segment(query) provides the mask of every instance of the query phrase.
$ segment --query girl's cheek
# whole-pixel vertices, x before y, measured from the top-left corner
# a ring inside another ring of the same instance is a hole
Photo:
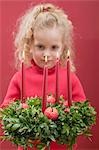
[[[56,59],[57,59],[57,53],[56,51],[53,55],[53,58]]]
[[[41,51],[37,51],[36,54],[36,56],[40,57],[42,54],[42,52]]]

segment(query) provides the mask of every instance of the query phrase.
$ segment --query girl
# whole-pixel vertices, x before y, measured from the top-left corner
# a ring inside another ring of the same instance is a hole
[[[67,100],[67,95],[66,90],[67,92],[66,83],[67,83],[66,78],[66,66],[67,52],[69,48],[70,54],[71,66],[71,70],[72,92],[72,99],[75,101],[81,101],[85,100],[85,95],[81,84],[78,78],[75,74],[74,71],[75,71],[75,67],[73,61],[73,41],[72,37],[73,33],[73,27],[72,23],[68,18],[68,17],[64,12],[64,11],[57,7],[51,4],[40,4],[28,10],[24,16],[20,19],[19,29],[16,35],[15,40],[16,51],[15,54],[16,62],[16,66],[19,70],[20,67],[20,63],[23,59],[22,55],[24,51],[24,63],[26,67],[25,66],[24,73],[24,89],[24,97],[28,97],[35,96],[35,95],[42,96],[42,85],[41,87],[43,80],[43,70],[45,63],[45,58],[47,55],[47,64],[46,64],[48,68],[48,94],[53,93],[51,94],[55,94],[55,66],[58,52],[60,60],[59,77],[59,95],[63,95]],[[6,105],[6,104],[14,98],[21,98],[21,72],[20,69],[13,77],[8,88],[8,90],[3,103],[2,106]],[[58,143],[53,142],[51,144],[51,150],[65,150],[67,146],[61,145],[56,144]],[[19,147],[18,150],[23,150],[23,148]]]

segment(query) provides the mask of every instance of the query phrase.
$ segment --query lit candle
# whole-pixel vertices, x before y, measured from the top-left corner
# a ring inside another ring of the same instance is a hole
[[[56,102],[58,102],[59,98],[59,53],[57,51],[57,55],[56,68]]]
[[[72,102],[72,94],[71,83],[70,70],[70,51],[68,49],[67,56],[67,96],[69,108],[71,106]]]
[[[44,68],[43,77],[43,92],[42,96],[43,94],[42,99],[42,111],[44,114],[45,108],[46,110],[46,106],[47,92],[47,83],[48,69],[46,64],[45,64]],[[45,56],[45,63],[48,63],[47,62],[47,56]]]
[[[21,68],[21,101],[24,102],[23,95],[24,97],[24,62],[25,56],[25,52],[23,51],[22,55]]]

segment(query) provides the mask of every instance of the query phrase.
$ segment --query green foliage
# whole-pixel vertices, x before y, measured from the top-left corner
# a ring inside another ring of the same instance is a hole
[[[25,102],[27,103],[29,107],[27,108],[23,108],[21,103],[19,99],[15,102],[13,102],[8,106],[0,111],[1,113],[1,118],[3,126],[4,132],[4,138],[13,142],[14,144],[22,146],[25,148],[29,146],[32,147],[36,146],[39,150],[43,149],[50,144],[51,141],[56,141],[61,144],[66,144],[72,149],[73,144],[75,144],[77,136],[82,135],[90,136],[90,129],[95,122],[96,118],[96,113],[93,107],[91,106],[90,105],[88,101],[82,102],[74,102],[70,108],[69,112],[65,112],[66,106],[56,103],[49,106],[54,107],[58,110],[59,115],[58,119],[53,121],[54,120],[49,119],[42,113],[41,106],[41,99],[39,98],[31,98],[33,99],[29,99]]]

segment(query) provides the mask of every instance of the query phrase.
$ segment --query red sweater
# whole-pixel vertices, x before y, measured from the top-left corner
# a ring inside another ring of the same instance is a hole
[[[29,97],[37,95],[38,96],[42,96],[42,91],[43,73],[43,69],[39,68],[34,62],[33,65],[31,67],[27,68],[24,69],[24,97]],[[4,100],[2,104],[2,106],[8,103],[11,99],[16,98],[20,98],[21,92],[21,71],[20,71],[16,73],[15,74],[12,78],[8,88],[8,90]],[[71,73],[72,89],[72,99],[75,101],[82,101],[86,99],[82,86],[78,78],[75,74],[76,73]],[[67,100],[67,79],[66,68],[64,68],[60,67],[59,70],[60,74],[59,75],[59,95],[63,95]],[[55,71],[55,67],[51,68],[53,69],[49,69],[48,74],[48,94],[53,93],[51,94],[55,94],[55,78],[56,76]],[[66,150],[66,147],[62,145],[62,146],[57,145],[57,144],[52,142],[51,146],[51,150]],[[24,149],[20,148],[18,149],[22,150]]]

